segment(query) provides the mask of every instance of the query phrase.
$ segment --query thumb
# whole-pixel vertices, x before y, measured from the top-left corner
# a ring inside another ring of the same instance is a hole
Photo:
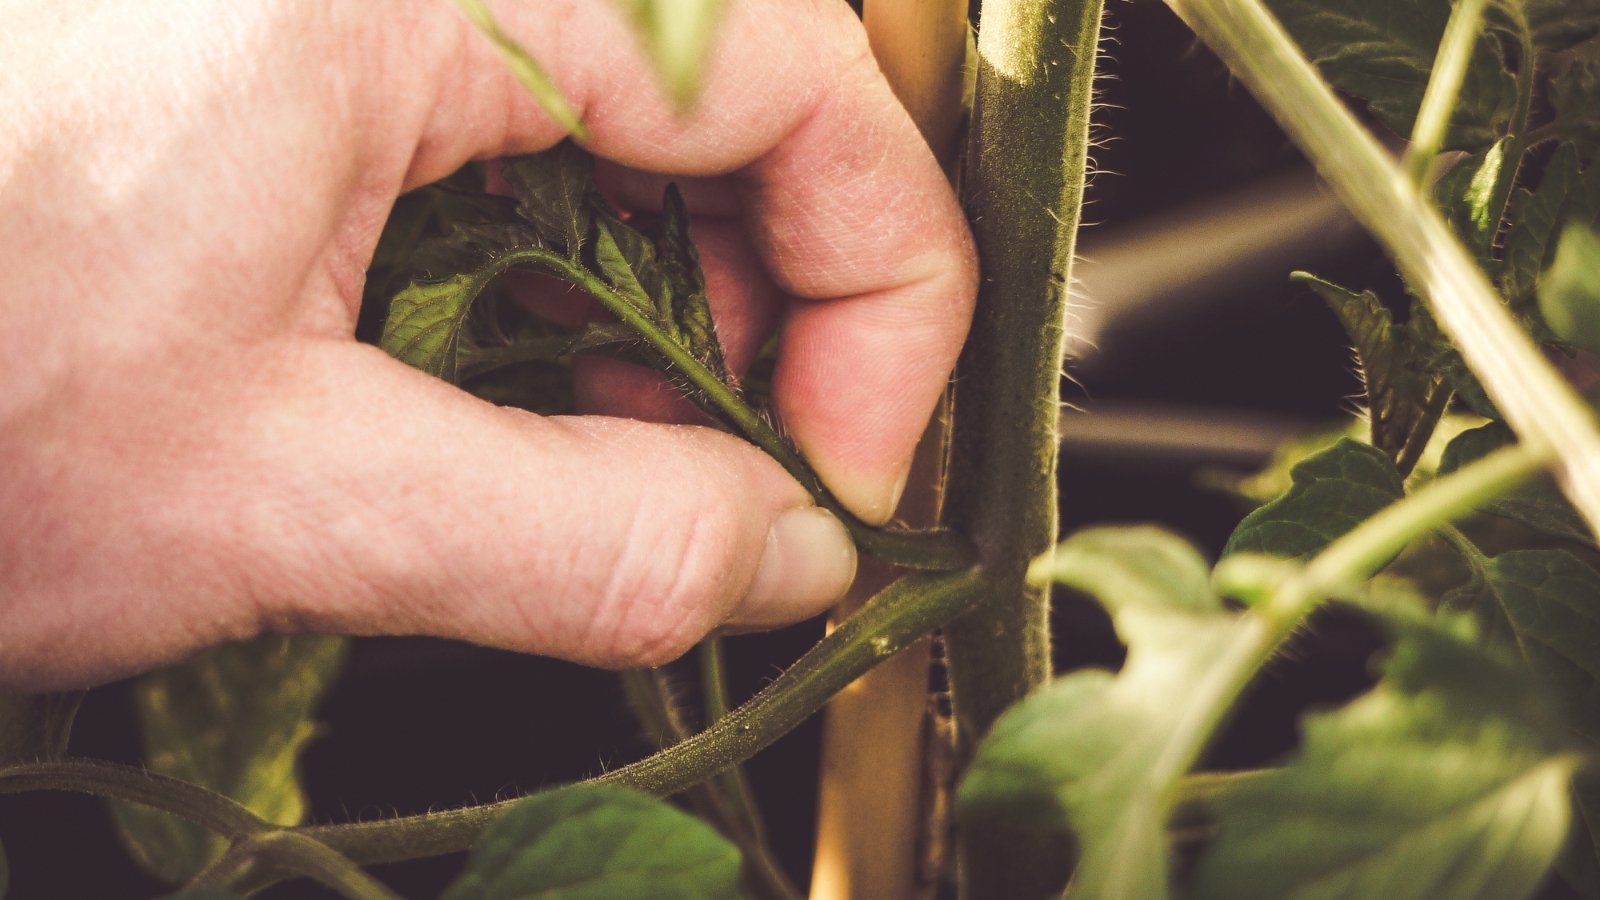
[[[7,601],[0,609],[0,683],[27,690],[93,684],[183,658],[204,646],[265,631],[442,636],[613,668],[655,665],[676,657],[716,626],[771,627],[820,613],[842,595],[854,577],[855,552],[844,528],[768,457],[734,437],[709,429],[594,417],[543,418],[491,405],[346,339],[303,339],[234,385],[199,385],[169,415],[144,405],[139,440],[81,439],[79,447],[106,447],[92,465],[56,466],[27,534],[39,538],[0,565]]]
[[[365,347],[329,343],[314,351],[315,365],[298,367],[304,394],[278,398],[287,410],[262,472],[280,471],[331,515],[305,521],[305,540],[344,560],[313,590],[277,598],[294,627],[355,633],[437,634],[610,667],[653,665],[675,658],[719,624],[774,627],[819,613],[840,597],[854,578],[855,552],[846,530],[772,460],[743,441],[711,429],[596,417],[542,417],[485,404]],[[286,565],[296,558],[293,546],[281,546]]]

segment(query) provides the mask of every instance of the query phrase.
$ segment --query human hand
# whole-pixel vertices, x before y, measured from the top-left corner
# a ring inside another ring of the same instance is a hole
[[[844,593],[855,568],[847,536],[776,463],[739,439],[705,428],[590,415],[547,419],[485,404],[353,340],[364,272],[393,199],[474,159],[543,150],[564,136],[514,80],[496,53],[444,0],[242,0],[238,3],[4,0],[0,198],[4,357],[14,366],[0,409],[0,685],[27,690],[84,686],[176,660],[206,646],[267,631],[441,635],[612,667],[662,663],[717,626],[768,627],[816,614]],[[538,55],[585,118],[602,185],[619,203],[647,211],[668,174],[684,186],[729,362],[744,366],[774,327],[783,329],[773,398],[784,425],[842,501],[870,521],[890,516],[915,445],[964,340],[977,276],[968,234],[940,170],[878,73],[854,16],[837,0],[734,2],[693,115],[675,116],[612,3],[586,0],[496,5],[503,24]],[[651,376],[594,359],[579,365],[577,397],[586,411],[661,420],[678,416]]]

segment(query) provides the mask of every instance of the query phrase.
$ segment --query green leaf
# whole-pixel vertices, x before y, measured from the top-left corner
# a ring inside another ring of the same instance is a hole
[[[573,785],[536,794],[520,801],[494,822],[473,848],[462,876],[442,895],[444,900],[507,900],[536,897],[551,900],[702,900],[739,897],[740,851],[708,825],[659,800],[626,788],[609,785]]]
[[[1500,210],[1491,208],[1497,182],[1505,162],[1504,155],[1509,139],[1503,137],[1485,150],[1467,156],[1441,177],[1434,189],[1435,199],[1446,219],[1468,247],[1472,248],[1482,264],[1490,263],[1490,252],[1501,225]]]
[[[1562,233],[1551,267],[1544,273],[1538,288],[1539,309],[1550,329],[1563,342],[1592,353],[1600,353],[1600,235],[1584,225],[1571,224]]]
[[[462,331],[473,302],[482,286],[482,280],[471,274],[458,274],[437,282],[413,282],[392,299],[380,343],[386,352],[405,363],[453,383],[458,380],[458,365]]]
[[[689,216],[685,202],[675,184],[668,184],[664,199],[663,235],[660,244],[660,263],[672,296],[673,305],[672,314],[678,333],[691,351],[726,383],[731,377],[725,361],[709,302],[698,254],[689,234]]]
[[[623,221],[607,208],[596,203],[595,207],[595,258],[601,276],[616,292],[649,317],[663,323],[670,322],[669,292],[664,275],[657,264],[655,244],[650,238]]]
[[[580,118],[539,63],[525,48],[502,30],[483,0],[455,0],[457,5],[474,25],[487,36],[506,61],[516,78],[552,119],[573,136],[580,138],[588,137]]]
[[[1244,781],[1212,802],[1219,835],[1200,858],[1193,885],[1196,898],[1296,900],[1375,896],[1390,900],[1514,900],[1536,891],[1561,847],[1569,824],[1568,790],[1579,758],[1567,750],[1552,717],[1545,715],[1536,690],[1503,659],[1480,648],[1471,630],[1448,618],[1440,623],[1390,621],[1400,634],[1377,687],[1339,710],[1307,717],[1302,746],[1286,766]]]
[[[508,158],[502,161],[501,173],[518,201],[517,213],[532,224],[541,241],[576,260],[580,257],[590,229],[591,213],[587,199],[594,190],[592,179],[593,164],[591,156],[571,141],[565,141],[551,149],[540,153]]]
[[[1367,396],[1371,443],[1394,460],[1398,460],[1415,432],[1426,421],[1431,427],[1430,404],[1440,380],[1421,365],[1422,354],[1413,344],[1411,332],[1394,324],[1390,312],[1371,290],[1357,293],[1300,271],[1290,277],[1311,287],[1331,308],[1351,339]]]
[[[227,795],[270,822],[286,825],[299,824],[307,806],[297,775],[299,755],[316,730],[310,716],[336,675],[345,652],[343,638],[312,636],[266,636],[245,643],[223,646],[185,663],[140,677],[133,689],[142,732],[146,765],[155,772],[185,780]],[[135,860],[158,877],[174,883],[190,877],[225,849],[224,841],[201,827],[159,811],[134,804],[114,803],[110,805],[121,836]]]
[[[1209,585],[1208,565],[1187,542],[1152,527],[1089,529],[1074,535],[1033,565],[1030,578],[1051,578],[1095,596],[1110,612],[1129,655],[1119,674],[1088,670],[1061,677],[1006,711],[980,746],[957,796],[957,813],[973,828],[987,818],[1008,818],[1077,833],[1080,855],[1069,893],[1085,897],[1155,900],[1167,896],[1167,820],[1172,804],[1172,787],[1191,763],[1183,749],[1193,745],[1210,723],[1183,702],[1237,642],[1258,639],[1260,620],[1228,613]]]
[[[1269,0],[1268,5],[1332,85],[1368,102],[1372,111],[1400,136],[1410,134],[1451,9],[1447,0]],[[1470,59],[1444,149],[1481,150],[1496,141],[1509,117],[1514,99],[1514,85],[1497,44],[1487,35],[1480,37]]]
[[[1600,166],[1592,166],[1586,171],[1581,168],[1577,146],[1569,141],[1558,148],[1546,169],[1536,190],[1519,189],[1512,205],[1512,224],[1505,243],[1505,289],[1514,303],[1525,303],[1533,298],[1542,274],[1553,260],[1558,240],[1564,228],[1573,223],[1593,226],[1600,223]]]
[[[727,0],[617,0],[634,21],[668,94],[681,109],[687,108],[697,95],[703,70]]]
[[[1472,559],[1472,580],[1443,597],[1443,608],[1470,612],[1479,620],[1491,641],[1514,650],[1528,668],[1552,690],[1566,708],[1570,724],[1592,753],[1600,753],[1600,574],[1565,550],[1513,550],[1488,560]],[[1579,778],[1576,794],[1577,816],[1562,868],[1568,872],[1600,873],[1600,778]],[[1600,885],[1590,880],[1591,891]]]
[[[0,693],[0,763],[57,759],[65,754],[75,716],[84,694],[80,692],[62,692],[33,695]]]
[[[1479,512],[1509,519],[1542,535],[1585,544],[1592,543],[1593,538],[1582,518],[1548,478],[1527,482],[1482,507]],[[1510,429],[1502,423],[1490,423],[1461,434],[1446,447],[1438,474],[1448,474],[1501,448],[1512,445],[1516,440]]]
[[[1292,485],[1284,495],[1255,510],[1240,523],[1224,548],[1224,555],[1247,552],[1286,557],[1309,557],[1403,495],[1402,480],[1392,461],[1381,450],[1344,437],[1331,447],[1304,460],[1291,471]]]

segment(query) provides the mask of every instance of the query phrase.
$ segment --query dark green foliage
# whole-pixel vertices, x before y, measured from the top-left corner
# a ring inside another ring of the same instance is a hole
[[[1390,312],[1372,291],[1357,293],[1305,273],[1296,273],[1294,277],[1311,288],[1329,305],[1351,338],[1364,384],[1372,445],[1398,461],[1421,429],[1431,430],[1439,412],[1432,408],[1436,391],[1441,389],[1440,378],[1427,367],[1411,330],[1395,325]]]
[[[1447,0],[1269,0],[1268,5],[1332,85],[1367,102],[1374,113],[1399,135],[1410,134],[1452,6]],[[1481,38],[1471,59],[1447,139],[1447,149],[1482,150],[1500,135],[1512,111],[1514,87],[1498,46],[1490,37]]]
[[[1250,513],[1239,525],[1224,548],[1224,555],[1246,552],[1284,557],[1307,558],[1403,495],[1402,479],[1388,456],[1376,448],[1346,438],[1301,462],[1291,471],[1292,485],[1287,493]]]
[[[1592,535],[1577,512],[1548,479],[1541,479],[1522,486],[1482,507],[1481,512],[1509,519],[1543,536],[1587,544],[1592,542]],[[1516,440],[1509,428],[1500,423],[1491,423],[1459,434],[1445,449],[1440,463],[1439,474],[1452,472],[1496,450],[1513,444]]]
[[[444,900],[509,900],[532,897],[566,900],[728,900],[739,897],[740,851],[709,826],[662,801],[628,789],[607,785],[576,785],[538,793],[518,802],[488,829],[472,850],[464,873],[443,895]]]

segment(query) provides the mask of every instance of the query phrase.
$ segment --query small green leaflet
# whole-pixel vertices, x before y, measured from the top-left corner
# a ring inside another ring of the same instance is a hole
[[[518,202],[517,213],[532,226],[540,240],[575,260],[579,258],[584,247],[590,226],[590,212],[587,200],[592,190],[593,158],[571,141],[564,141],[548,151],[508,158],[501,162],[501,174]]]
[[[1503,660],[1479,647],[1468,624],[1448,617],[1437,623],[1418,616],[1411,622],[1390,621],[1399,634],[1378,686],[1339,710],[1307,717],[1302,745],[1286,766],[1247,780],[1212,803],[1219,834],[1202,855],[1195,874],[1193,897],[1235,900],[1328,900],[1372,897],[1387,900],[1513,900],[1531,895],[1541,885],[1565,838],[1569,821],[1568,789],[1580,758],[1568,751],[1553,718],[1543,714],[1537,689]]]
[[[0,763],[56,759],[65,754],[75,716],[84,692],[62,692],[34,695],[0,693]]]
[[[1410,332],[1394,324],[1390,312],[1372,291],[1357,293],[1298,271],[1290,277],[1311,287],[1330,307],[1343,325],[1353,344],[1367,396],[1372,444],[1393,459],[1399,459],[1415,431],[1429,417],[1429,406],[1435,391],[1440,389],[1439,379],[1420,364],[1421,357]]]
[[[1302,461],[1291,470],[1292,485],[1285,494],[1253,511],[1237,527],[1224,549],[1224,555],[1247,552],[1284,557],[1309,557],[1403,495],[1402,478],[1386,454],[1379,449],[1344,437],[1334,445]]]
[[[520,801],[494,822],[473,847],[462,875],[442,896],[442,900],[515,900],[534,897],[558,900],[731,900],[740,897],[741,856],[737,848],[705,823],[682,812],[663,801],[626,788],[609,785],[574,785],[541,792]]]
[[[1548,479],[1541,479],[1523,485],[1482,507],[1480,512],[1509,519],[1542,535],[1583,544],[1592,544],[1593,537],[1579,514]],[[1447,474],[1515,442],[1515,437],[1508,427],[1500,423],[1490,423],[1459,434],[1445,449],[1439,468],[1439,474]]]
[[[311,715],[341,666],[345,639],[315,636],[267,636],[243,643],[219,647],[191,661],[141,677],[133,688],[143,736],[146,765],[155,772],[193,782],[230,797],[270,822],[287,825],[300,823],[306,808],[297,773],[299,754],[316,731]],[[226,842],[199,826],[144,806],[114,802],[111,808],[122,838],[135,860],[158,877],[171,882],[186,880],[223,850]]]
[[[384,350],[401,361],[452,383],[458,381],[458,361],[462,330],[482,282],[472,274],[459,274],[438,282],[413,282],[392,299],[381,341]]]
[[[1533,299],[1542,274],[1553,260],[1558,241],[1564,228],[1573,223],[1595,226],[1600,223],[1600,165],[1590,165],[1586,171],[1581,167],[1579,151],[1575,144],[1568,142],[1557,149],[1535,190],[1519,189],[1512,203],[1512,222],[1505,244],[1505,289],[1514,304],[1525,304]]]
[[[1451,9],[1449,0],[1269,0],[1267,4],[1330,83],[1341,90],[1368,101],[1373,112],[1400,136],[1410,134]],[[1511,112],[1515,87],[1497,45],[1489,36],[1480,37],[1467,68],[1445,149],[1481,150],[1497,140]]]
[[[668,95],[681,110],[689,107],[697,96],[703,71],[727,0],[617,0],[632,19],[655,65]]]
[[[1584,225],[1572,224],[1567,227],[1560,238],[1552,264],[1542,277],[1538,289],[1539,309],[1546,323],[1558,339],[1574,347],[1594,353],[1600,353],[1600,235]]]
[[[1192,715],[1188,701],[1205,704],[1221,687],[1214,684],[1215,661],[1239,643],[1259,640],[1264,623],[1257,616],[1230,614],[1209,586],[1209,567],[1190,544],[1155,527],[1093,528],[1073,535],[1031,567],[1031,581],[1055,580],[1090,594],[1106,606],[1129,653],[1121,672],[1081,671],[1057,679],[1006,711],[980,746],[957,796],[957,814],[973,828],[994,817],[1075,832],[1081,854],[1067,895],[1104,900],[1160,900],[1168,895],[1168,841],[1166,830],[1174,786],[1205,739],[1206,717]]]

